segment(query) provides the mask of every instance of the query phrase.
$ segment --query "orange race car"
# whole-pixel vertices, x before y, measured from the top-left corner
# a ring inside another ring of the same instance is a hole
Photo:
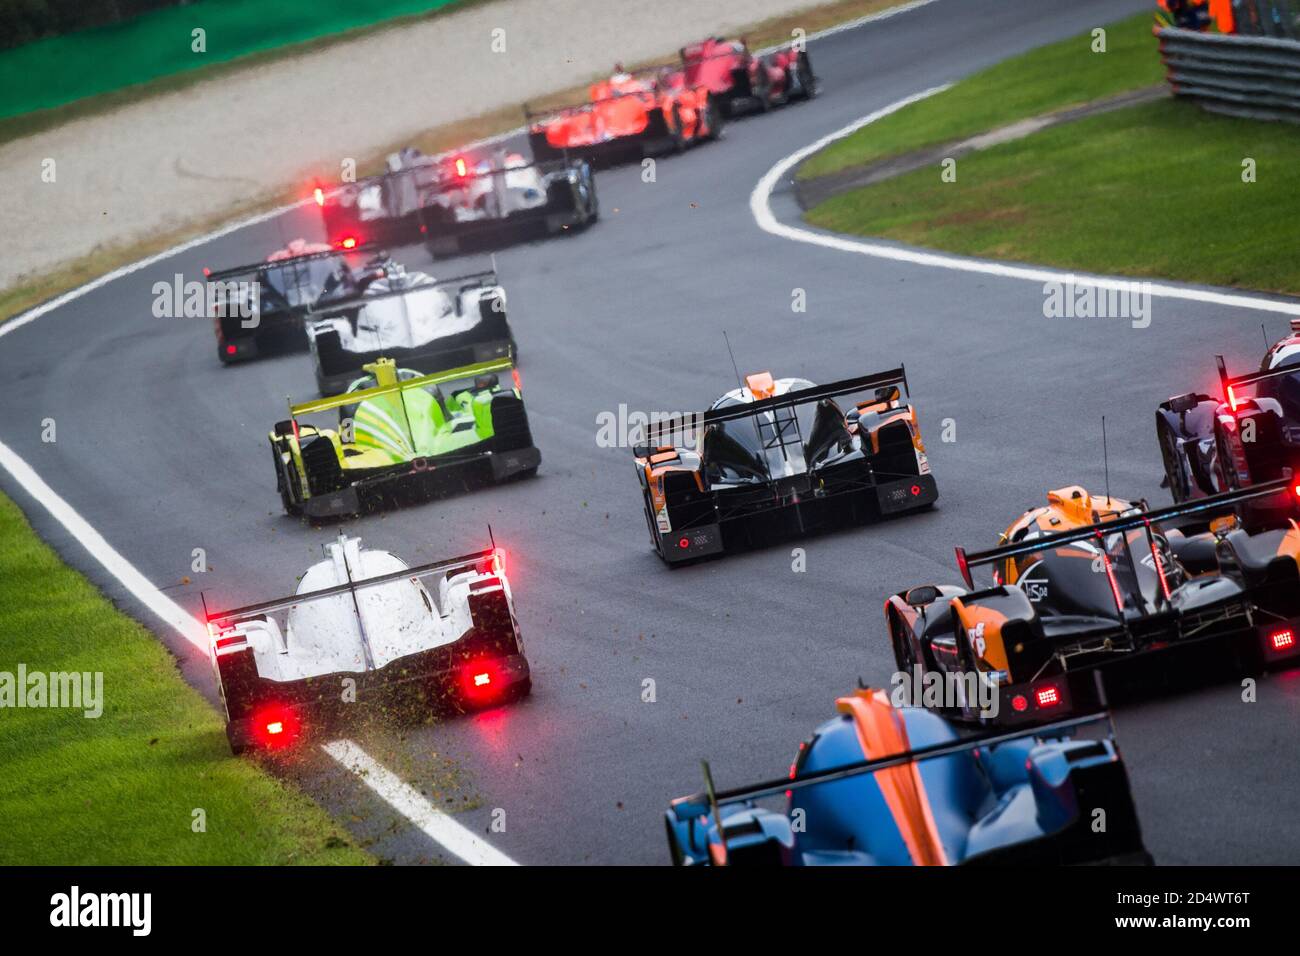
[[[630,73],[617,66],[609,79],[589,86],[589,102],[534,114],[525,104],[525,115],[530,125],[529,140],[536,162],[564,156],[582,158],[601,165],[638,160],[646,156],[680,150],[697,143],[717,139],[722,133],[722,109],[706,86],[689,86],[684,71],[662,68]]]

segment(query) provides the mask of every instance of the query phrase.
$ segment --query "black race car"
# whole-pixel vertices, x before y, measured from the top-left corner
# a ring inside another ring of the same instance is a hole
[[[211,288],[210,301],[220,361],[227,364],[255,358],[269,345],[304,345],[304,320],[312,309],[357,295],[362,287],[345,257],[367,251],[365,246],[340,250],[298,239],[272,254],[263,262],[216,271],[205,270],[205,278]]]
[[[961,690],[942,705],[955,718],[1008,723],[1045,719],[1068,710],[1081,691],[1084,705],[1094,703],[1076,676],[1089,670],[1218,640],[1237,652],[1239,662],[1249,670],[1300,663],[1300,530],[1293,525],[1251,533],[1233,513],[1253,500],[1287,491],[1287,483],[1280,481],[1152,511],[1140,508],[1087,525],[1034,536],[984,552],[956,551],[965,587],[924,585],[893,595],[884,606],[888,632],[900,672]],[[1019,572],[1014,582],[976,588],[972,572],[983,565],[1003,570],[1013,561]]]
[[[1240,376],[1229,376],[1223,356],[1216,357],[1223,398],[1192,392],[1174,397],[1161,404],[1156,414],[1157,432],[1166,471],[1166,481],[1176,503],[1288,477],[1300,487],[1300,319],[1292,319],[1292,333],[1275,344],[1265,356],[1258,371]],[[1266,523],[1280,516],[1294,516],[1298,497],[1284,494],[1255,502],[1252,509]]]
[[[364,242],[393,247],[425,243],[434,257],[456,255],[464,246],[493,247],[588,226],[599,218],[595,182],[590,165],[579,159],[534,163],[519,153],[502,149],[486,156],[467,153],[434,157],[407,148],[389,158],[389,172],[330,190],[316,188],[316,198],[330,243],[339,249]]]
[[[662,560],[670,565],[781,537],[928,508],[938,497],[913,407],[902,400],[899,386],[908,387],[903,367],[889,371],[819,386],[799,378],[775,379],[767,372],[750,375],[743,386],[725,393],[705,412],[652,422],[646,431],[650,443],[634,446],[635,466],[641,488],[651,544]],[[872,392],[873,397],[843,411],[835,398]]]

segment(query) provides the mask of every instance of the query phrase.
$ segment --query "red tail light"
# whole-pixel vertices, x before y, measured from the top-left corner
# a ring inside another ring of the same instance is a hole
[[[512,369],[512,377],[515,389],[522,392],[521,379],[518,369]],[[1297,493],[1300,494],[1300,487],[1297,488]]]
[[[315,203],[322,208],[324,204],[324,195],[323,191],[320,187],[316,187],[313,192]]]
[[[337,243],[340,248],[347,249],[353,249],[357,247],[358,243],[357,237],[349,236],[343,238]]]
[[[228,344],[225,350],[228,355],[233,355],[237,353],[238,349],[236,345],[232,344]]]
[[[467,166],[464,158],[458,157],[455,161],[455,167],[456,175],[463,178],[467,175]]]
[[[481,703],[497,695],[500,689],[500,674],[495,662],[480,660],[465,665],[462,675],[462,686],[465,698],[473,703]]]
[[[291,708],[281,705],[267,705],[256,712],[252,719],[252,732],[258,743],[267,749],[279,749],[290,745],[301,735],[301,724],[297,714]]]
[[[1028,699],[1022,694],[1017,694],[1012,697],[1010,702],[1013,710],[1020,714],[1026,711],[1029,705]]]
[[[1293,489],[1294,494],[1298,498],[1300,498],[1300,484],[1297,484]]]
[[[685,549],[689,548],[690,544],[689,538],[683,537],[679,540],[678,545],[679,549],[685,550]]]
[[[1294,632],[1291,628],[1285,628],[1273,632],[1269,636],[1269,641],[1271,648],[1275,651],[1283,651],[1293,649],[1296,645],[1296,640]]]
[[[1054,707],[1061,703],[1061,695],[1059,689],[1054,685],[1049,685],[1035,689],[1035,697],[1038,707],[1042,709]]]
[[[1238,408],[1238,401],[1233,386],[1228,386],[1226,391],[1231,411],[1236,412]]]

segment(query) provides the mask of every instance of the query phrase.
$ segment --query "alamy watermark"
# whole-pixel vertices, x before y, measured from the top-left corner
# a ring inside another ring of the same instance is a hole
[[[692,447],[704,428],[704,413],[660,412],[645,412],[629,409],[625,403],[620,403],[616,411],[602,411],[596,415],[596,445],[602,448],[624,448],[648,445],[672,445],[678,447]]]
[[[1062,281],[1046,282],[1043,287],[1043,314],[1045,318],[1076,318],[1129,319],[1134,329],[1146,329],[1151,323],[1152,284],[1145,282],[1108,282],[1102,285],[1070,275]]]
[[[0,710],[8,708],[19,709],[32,708],[81,709],[87,719],[96,719],[103,714],[103,672],[28,672],[26,665],[20,662],[16,672],[0,671]]]
[[[957,673],[949,672],[924,671],[918,666],[911,671],[896,672],[891,677],[890,701],[895,708],[922,707],[928,709],[978,709],[980,716],[987,719],[996,719],[1000,709],[1000,697],[997,684],[989,675],[975,671]]]
[[[247,329],[257,328],[260,323],[261,284],[256,281],[210,281],[186,280],[182,274],[176,273],[171,281],[159,280],[152,287],[153,300],[152,313],[156,318],[239,318],[241,327]]]

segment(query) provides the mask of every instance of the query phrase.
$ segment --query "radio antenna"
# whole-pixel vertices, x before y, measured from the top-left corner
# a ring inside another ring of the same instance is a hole
[[[730,345],[729,338],[726,331],[723,330],[724,341],[727,347],[730,358],[739,387],[743,390],[744,386],[743,381],[739,373],[733,350]]]
[[[1107,501],[1107,507],[1111,508],[1111,500],[1109,480],[1108,455],[1108,450],[1105,419],[1103,414],[1102,421],[1103,455],[1104,459],[1105,481],[1105,489]]]

